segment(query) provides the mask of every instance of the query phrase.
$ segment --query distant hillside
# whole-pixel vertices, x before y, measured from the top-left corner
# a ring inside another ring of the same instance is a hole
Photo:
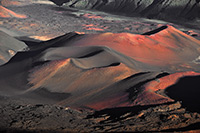
[[[200,18],[200,0],[50,0],[60,6],[63,4],[66,6],[78,8],[89,9],[94,9],[102,11],[115,13],[119,13],[130,16],[141,16],[149,18],[164,19],[180,19],[180,18],[189,20],[193,20],[199,18]]]

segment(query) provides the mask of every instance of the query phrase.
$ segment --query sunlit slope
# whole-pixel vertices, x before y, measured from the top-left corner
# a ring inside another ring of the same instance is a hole
[[[189,67],[194,64],[196,64],[191,62],[197,58],[198,58],[200,51],[200,41],[195,39],[188,35],[178,30],[171,26],[166,26],[163,30],[150,33],[146,33],[143,35],[134,34],[126,33],[109,33],[97,34],[83,35],[74,39],[65,46],[105,46],[113,49],[127,56],[132,58],[137,61],[142,62],[154,66],[163,66],[161,67],[167,66],[169,69],[169,66],[173,67],[175,65],[180,68],[185,67]]]
[[[176,82],[180,78],[186,76],[199,75],[199,55],[200,42],[197,40],[170,26],[164,26],[141,35],[126,33],[79,34],[73,33],[69,33],[51,40],[43,42],[25,42],[30,46],[30,50],[16,55],[5,65],[0,68],[1,75],[0,78],[0,83],[4,86],[1,90],[1,94],[24,98],[33,102],[40,103],[53,103],[76,108],[89,108],[98,110],[106,108],[131,106],[138,105],[146,105],[167,103],[174,101],[165,94],[165,89]]]
[[[22,14],[18,14],[6,8],[1,5],[0,6],[0,17],[7,18],[13,17],[20,18],[26,18],[26,16]]]
[[[181,32],[170,26],[164,27],[141,35],[137,35],[128,33],[106,33],[100,34],[78,35],[73,36],[71,39],[65,39],[65,35],[63,36],[46,42],[46,44],[50,44],[54,47],[50,47],[43,51],[37,59],[40,62],[49,61],[42,65],[38,65],[31,70],[28,77],[28,82],[31,87],[24,92],[26,93],[30,93],[42,88],[54,93],[56,92],[70,94],[69,98],[66,99],[59,102],[60,104],[77,108],[82,107],[97,109],[124,106],[159,104],[174,101],[165,95],[156,93],[157,90],[148,89],[145,84],[156,79],[162,72],[162,71],[175,73],[178,71],[187,71],[192,70],[199,71],[198,63],[194,61],[199,55],[199,41]],[[181,77],[191,75],[197,75],[200,73],[190,72],[182,73],[184,74],[177,74],[176,79],[171,79],[170,83],[175,83]],[[142,84],[136,89],[137,93],[132,93],[131,88],[139,84]],[[172,84],[167,85],[161,89],[164,90]],[[146,96],[149,100],[145,100]],[[143,88],[147,88],[144,91]]]

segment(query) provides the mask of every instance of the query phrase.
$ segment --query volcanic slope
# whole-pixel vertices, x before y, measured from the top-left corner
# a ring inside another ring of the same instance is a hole
[[[27,46],[25,43],[20,41],[16,39],[1,31],[0,32],[0,65],[2,65],[8,62],[18,51],[22,51],[26,50]]]
[[[27,16],[25,15],[16,13],[11,10],[10,11],[7,7],[6,9],[7,6],[16,5],[20,5],[21,3],[17,1],[3,0],[1,0],[0,3],[0,17],[7,18],[15,17],[18,18],[27,18]]]
[[[177,1],[171,0],[86,0],[82,1],[78,0],[61,0],[63,1],[55,0],[50,0],[60,6],[63,4],[66,6],[79,8],[90,9],[94,9],[107,12],[118,13],[134,16],[141,16],[150,18],[165,19],[170,19],[178,17],[178,18],[191,19],[195,19],[200,17],[198,13],[200,11],[199,4],[200,0],[175,0]]]
[[[37,43],[30,45],[27,43],[30,47],[30,51],[19,53],[10,60],[7,64],[0,67],[0,82],[3,87],[1,90],[1,95],[7,95],[14,97],[26,98],[27,101],[39,103],[55,103],[76,108],[86,108],[98,110],[106,108],[123,107],[128,106],[139,105],[160,104],[174,101],[163,93],[157,94],[157,90],[145,88],[145,83],[161,78],[168,73],[173,73],[180,72],[179,76],[171,81],[175,83],[179,77],[194,75],[199,75],[199,65],[197,61],[200,54],[200,41],[197,40],[170,26],[165,26],[142,35],[136,35],[128,33],[114,33],[92,34],[79,35],[74,33],[69,33],[60,37],[44,42]],[[150,102],[140,101],[147,95]],[[195,71],[184,74],[185,71]]]
[[[146,33],[142,35],[126,33],[108,33],[98,34],[80,35],[75,39],[71,41],[66,43],[66,49],[72,46],[102,46],[110,48],[139,62],[142,62],[146,64],[149,70],[153,70],[153,66],[157,68],[159,67],[164,70],[179,71],[184,67],[183,70],[190,66],[194,66],[196,70],[198,67],[196,62],[192,62],[199,57],[200,47],[199,45],[200,41],[195,39],[192,37],[178,30],[171,26],[167,25],[159,28],[153,31]],[[42,57],[44,61],[49,60],[55,60],[52,58],[56,53],[57,48],[51,49]],[[69,57],[66,53],[61,56]],[[148,67],[149,64],[152,68]]]

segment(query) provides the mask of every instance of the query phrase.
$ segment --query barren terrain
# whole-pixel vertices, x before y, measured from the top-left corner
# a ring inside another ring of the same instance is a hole
[[[0,123],[0,132],[64,132],[119,132],[186,131],[198,132],[200,129],[200,83],[200,53],[199,0],[193,0],[176,1],[168,0],[126,0],[128,1],[120,0],[65,0],[61,1],[57,0],[1,0],[0,9],[0,114],[2,120]]]

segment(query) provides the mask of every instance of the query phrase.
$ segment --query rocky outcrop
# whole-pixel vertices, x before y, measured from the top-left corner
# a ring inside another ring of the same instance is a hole
[[[50,0],[52,1],[58,5],[62,5],[63,4],[66,6],[78,8],[90,9],[94,9],[102,11],[110,12],[115,13],[119,13],[130,16],[141,16],[149,18],[164,19],[172,19],[183,18],[189,20],[193,20],[200,17],[200,7],[199,0],[61,0],[63,1],[57,0]]]
[[[121,108],[114,108],[93,112],[89,112],[85,110],[79,111],[73,109],[68,107],[64,108],[63,106],[43,104],[28,104],[21,100],[16,99],[12,100],[7,97],[0,97],[0,116],[2,119],[0,122],[0,132],[37,132],[43,132],[48,133],[61,132],[142,132],[165,131],[186,131],[190,130],[199,129],[200,119],[200,114],[196,113],[189,113],[183,108],[179,102],[157,106],[141,106]]]

